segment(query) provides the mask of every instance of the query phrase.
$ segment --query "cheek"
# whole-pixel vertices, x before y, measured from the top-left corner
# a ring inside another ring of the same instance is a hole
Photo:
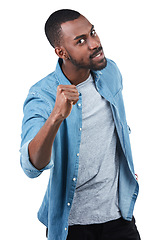
[[[98,47],[101,46],[101,42],[99,36],[98,38],[98,34],[95,38],[96,43],[97,41]]]
[[[77,60],[78,61],[88,62],[89,61],[89,57],[90,55],[87,49],[87,47],[80,47],[77,49],[75,49],[69,53],[72,53],[69,55],[73,56],[71,57]]]

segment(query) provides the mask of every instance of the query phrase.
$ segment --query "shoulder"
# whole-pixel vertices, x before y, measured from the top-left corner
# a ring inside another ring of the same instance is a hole
[[[107,66],[102,70],[102,74],[105,78],[108,83],[108,85],[111,85],[112,87],[116,86],[116,89],[118,86],[118,90],[120,87],[121,89],[123,88],[122,77],[121,73],[117,65],[113,60],[107,59]]]
[[[57,96],[56,95],[57,87],[59,84],[56,77],[55,72],[53,72],[51,73],[39,81],[30,88],[29,93],[30,94],[35,93],[46,97],[50,95],[53,97]]]
[[[122,80],[122,76],[120,71],[116,63],[112,60],[107,58],[107,65],[102,71],[103,74],[108,74],[118,79]]]
[[[113,95],[113,96],[117,94],[118,91],[123,88],[122,81],[122,76],[119,69],[114,61],[109,59],[105,59],[107,60],[107,64],[105,68],[100,71],[97,71],[100,77],[101,83],[103,86],[109,88]]]
[[[27,96],[24,103],[23,109],[32,109],[32,108],[36,109],[40,107],[43,107],[48,113],[49,114],[52,110],[54,106],[56,98],[57,88],[57,87],[59,84],[57,81],[55,74],[55,72],[53,72],[51,73],[39,81],[30,88]]]

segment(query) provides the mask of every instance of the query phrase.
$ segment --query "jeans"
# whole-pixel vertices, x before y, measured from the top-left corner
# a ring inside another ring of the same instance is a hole
[[[127,221],[122,218],[105,223],[100,224],[84,225],[74,225],[69,227],[69,230],[67,240],[140,240],[140,236],[136,226],[134,216],[132,220],[133,221]]]

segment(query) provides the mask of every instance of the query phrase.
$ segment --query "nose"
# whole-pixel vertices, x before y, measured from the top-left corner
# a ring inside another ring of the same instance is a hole
[[[88,44],[89,49],[92,50],[97,49],[100,45],[100,41],[97,40],[99,39],[95,39],[91,38]]]

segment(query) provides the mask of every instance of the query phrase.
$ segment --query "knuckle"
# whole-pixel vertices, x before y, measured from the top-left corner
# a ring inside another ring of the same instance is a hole
[[[62,85],[58,85],[57,90],[61,91],[62,89]]]
[[[66,92],[62,92],[62,93],[65,103],[68,101],[68,96],[64,93]]]

